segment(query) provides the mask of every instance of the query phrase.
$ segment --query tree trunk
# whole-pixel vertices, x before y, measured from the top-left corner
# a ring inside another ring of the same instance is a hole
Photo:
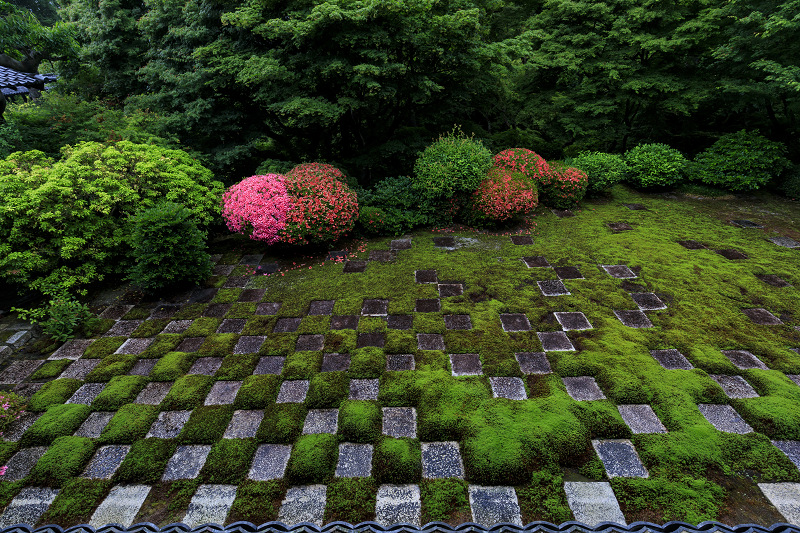
[[[42,59],[37,53],[34,57],[27,57],[21,61],[15,59],[5,54],[0,53],[0,66],[6,67],[21,72],[29,74],[37,74],[39,65]]]

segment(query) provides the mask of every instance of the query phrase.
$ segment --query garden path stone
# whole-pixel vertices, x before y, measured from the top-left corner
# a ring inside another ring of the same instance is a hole
[[[694,368],[692,364],[676,349],[665,349],[661,350],[651,350],[650,352],[651,356],[659,362],[664,369],[681,369],[688,370]]]
[[[108,445],[106,446],[101,446],[94,455],[82,474],[81,477],[93,479],[110,479],[122,463],[129,451],[130,451],[131,445]]]
[[[707,249],[707,247],[701,243],[697,241],[693,240],[685,240],[681,241],[676,242],[687,249],[692,250]]]
[[[26,399],[26,400],[30,400],[34,394],[40,390],[44,384],[42,383],[21,383],[23,384],[18,384],[13,388],[13,392]]]
[[[509,523],[522,526],[521,512],[516,493],[513,487],[494,486],[490,487],[486,486],[469,485],[468,489],[469,495],[469,500],[473,522],[490,528],[496,524],[503,523]]]
[[[565,266],[561,267],[552,267],[559,279],[585,279],[577,267],[571,266]]]
[[[75,339],[67,342],[57,349],[47,360],[57,360],[64,359],[77,360],[83,355],[85,351],[94,341],[93,339]]]
[[[417,334],[418,348],[420,350],[438,350],[443,351],[445,347],[443,335],[439,334],[430,334],[420,333]]]
[[[574,347],[567,336],[563,331],[556,331],[554,332],[537,332],[537,335],[545,352],[552,351],[575,351]]]
[[[206,337],[188,337],[183,339],[180,344],[176,347],[175,351],[179,352],[188,353],[192,353],[197,352],[200,347],[204,344]]]
[[[330,326],[332,330],[353,329],[353,330],[357,329],[360,317],[356,315],[341,315],[339,316],[332,316],[331,321],[331,326]]]
[[[754,323],[760,325],[780,325],[784,323],[777,317],[767,310],[762,308],[755,308],[751,309],[742,309],[742,312]]]
[[[98,395],[102,392],[106,385],[106,383],[87,383],[78,388],[77,391],[64,403],[69,404],[79,404],[90,405]]]
[[[744,350],[722,350],[722,352],[731,362],[736,367],[743,370],[756,368],[766,370],[769,368],[751,352]]]
[[[489,379],[494,398],[503,398],[511,400],[525,400],[527,397],[523,381],[517,377],[490,377]]]
[[[800,524],[800,483],[787,483],[758,483],[758,487],[770,502],[781,514],[785,519],[786,523],[796,524]]]
[[[241,265],[248,265],[255,266],[259,265],[263,258],[263,254],[251,254],[243,256],[239,263]]]
[[[358,335],[356,347],[358,348],[371,347],[383,348],[385,345],[385,334],[378,332],[371,333],[359,333]]]
[[[764,226],[749,220],[743,219],[738,219],[734,220],[730,220],[732,224],[741,228],[754,229],[760,229],[764,228]]]
[[[302,433],[305,434],[335,434],[338,426],[338,409],[310,409],[306,416]]]
[[[750,257],[743,252],[733,249],[722,249],[720,250],[715,250],[715,252],[730,260],[740,260],[747,259]]]
[[[0,373],[0,384],[15,384],[20,383],[34,373],[44,362],[43,360],[21,360],[19,361],[14,361]]]
[[[611,232],[617,233],[623,231],[629,231],[633,229],[627,222],[616,222],[612,223],[608,223],[607,226],[613,231]]]
[[[602,391],[597,384],[594,377],[588,376],[582,376],[578,377],[567,377],[561,378],[570,397],[577,401],[589,401],[606,399]]]
[[[332,314],[335,303],[335,300],[314,300],[310,304],[308,315],[313,316],[329,316]]]
[[[25,487],[13,499],[0,517],[0,528],[5,528],[17,524],[27,524],[32,525],[36,523],[39,519],[47,510],[59,493],[59,489],[31,487]]]
[[[432,442],[421,444],[422,465],[423,477],[429,479],[452,478],[458,478],[463,479],[464,475],[464,469],[460,454],[459,445],[457,442]]]
[[[350,379],[349,400],[365,400],[369,401],[378,399],[379,389],[379,379]]]
[[[550,263],[542,256],[532,256],[530,257],[523,257],[522,260],[528,268],[551,268]]]
[[[534,243],[532,237],[529,235],[517,235],[509,237],[513,245],[533,245]]]
[[[440,298],[445,297],[458,296],[463,294],[463,284],[459,283],[441,283],[437,285]]]
[[[323,356],[323,360],[321,368],[321,372],[325,372],[348,371],[350,364],[350,355],[346,354],[332,353],[325,353]]]
[[[574,212],[568,209],[556,209],[554,208],[550,211],[558,218],[566,218],[573,217],[575,216]]]
[[[384,299],[365,299],[362,306],[361,315],[366,316],[386,316],[388,313],[388,300]]]
[[[164,305],[159,305],[153,310],[148,318],[151,319],[166,319],[171,318],[182,308],[178,305],[172,305],[166,304]]]
[[[418,485],[387,485],[379,486],[376,499],[376,521],[384,527],[404,523],[420,526],[421,512],[420,490]]]
[[[787,377],[793,381],[796,385],[800,386],[800,375],[791,375],[787,374]]]
[[[158,359],[138,359],[134,365],[128,373],[128,375],[132,375],[145,376],[149,375],[156,363],[157,363]]]
[[[373,250],[369,252],[368,261],[389,262],[393,261],[396,257],[396,253],[392,250]]]
[[[250,276],[229,276],[221,287],[225,288],[245,288],[250,280]]]
[[[444,315],[444,320],[446,329],[451,330],[468,330],[472,329],[471,319],[469,315],[463,314],[465,315]]]
[[[216,405],[225,405],[232,404],[242,384],[242,381],[217,381],[212,385],[211,389],[206,398],[204,404],[205,406]]]
[[[113,487],[109,494],[97,508],[90,519],[89,524],[96,529],[109,524],[119,524],[125,527],[130,527],[139,510],[150,492],[151,487],[147,485],[118,485]]]
[[[152,338],[128,338],[115,352],[115,354],[138,355],[145,351],[152,343],[154,339]]]
[[[321,351],[324,346],[324,335],[320,334],[300,334],[297,339],[295,349],[297,351]]]
[[[193,291],[190,296],[188,303],[190,304],[199,303],[208,303],[214,298],[218,291],[218,288],[200,288]]]
[[[503,330],[507,332],[524,331],[530,331],[531,327],[530,323],[526,315],[521,313],[514,313],[512,314],[500,314],[500,318]]]
[[[620,279],[633,279],[638,277],[627,265],[619,265],[599,265],[604,269],[606,273],[615,278]]]
[[[309,387],[309,380],[288,380],[282,382],[276,401],[276,403],[301,403],[305,400]]]
[[[554,316],[564,331],[577,330],[585,330],[594,329],[586,317],[582,312],[554,312]]]
[[[238,301],[248,303],[260,302],[266,293],[266,289],[257,289],[247,288],[242,291],[239,296]]]
[[[382,409],[382,434],[396,438],[416,438],[417,434],[417,422],[416,409],[412,407],[386,407]]]
[[[224,439],[245,438],[252,438],[256,436],[256,433],[264,417],[264,410],[235,410],[233,416],[223,436]]]
[[[237,490],[237,485],[212,485],[208,484],[199,486],[189,504],[187,512],[182,521],[191,528],[206,524],[223,525],[235,498]]]
[[[122,336],[129,337],[144,321],[142,320],[118,320],[103,336],[105,337]]]
[[[753,388],[742,376],[734,375],[735,376],[727,375],[710,374],[709,376],[716,382],[718,383],[729,398],[739,399],[748,398],[755,398],[759,396]]]
[[[27,477],[30,472],[38,461],[44,454],[47,448],[43,446],[35,447],[23,448],[12,456],[6,463],[7,469],[6,473],[2,477],[2,481],[6,482],[17,481],[21,480]]]
[[[800,248],[800,242],[794,240],[788,237],[782,236],[772,237],[767,239],[778,246],[788,248]]]
[[[339,453],[335,476],[348,478],[363,477],[369,477],[371,474],[371,470],[373,451],[373,446],[369,444],[341,443],[339,446]]]
[[[624,203],[623,205],[629,209],[632,210],[647,210],[647,209],[643,204],[639,203]]]
[[[281,374],[285,360],[285,356],[264,356],[259,358],[259,360],[253,373],[254,375],[275,374]]]
[[[248,478],[256,481],[265,481],[283,478],[291,453],[292,445],[268,444],[262,444],[257,449],[250,470],[248,474]]]
[[[18,442],[22,436],[44,413],[38,413],[26,411],[20,418],[11,422],[2,436],[2,440],[8,442]]]
[[[93,439],[99,438],[103,430],[116,413],[117,412],[92,412],[76,431],[73,436],[92,438]]]
[[[310,485],[308,486],[292,487],[288,489],[285,499],[282,502],[278,514],[278,520],[286,524],[297,524],[303,522],[309,522],[321,526],[323,521],[326,502],[326,485]]]
[[[331,261],[341,261],[347,258],[347,252],[345,251],[329,251],[326,260]]]
[[[217,330],[217,333],[229,333],[240,334],[246,325],[247,319],[224,319],[221,324]]]
[[[616,406],[623,420],[630,428],[633,434],[667,433],[666,429],[650,405],[644,404],[628,404]]]
[[[191,414],[191,410],[184,410],[182,411],[163,411],[159,413],[158,417],[151,426],[145,438],[159,438],[168,439],[177,437],[188,420]]]
[[[699,404],[698,407],[703,416],[719,431],[731,433],[744,434],[752,432],[753,430],[730,405],[710,404]]]
[[[164,399],[170,390],[173,383],[171,382],[152,382],[147,384],[143,390],[138,395],[134,402],[138,404],[153,405],[159,405]]]
[[[592,440],[592,444],[595,450],[603,464],[609,478],[618,477],[632,477],[645,478],[649,477],[649,473],[642,463],[631,441],[626,439],[611,439],[607,440]]]
[[[438,283],[438,276],[436,270],[416,270],[415,273],[415,279],[416,283],[428,284],[429,283]]]
[[[79,359],[68,366],[58,378],[67,378],[83,380],[87,377],[100,362],[100,359]]]
[[[657,295],[653,293],[631,293],[630,295],[641,311],[649,311],[666,309],[667,307]]]
[[[212,275],[217,276],[229,276],[232,272],[235,266],[233,265],[215,265],[212,271]]]
[[[366,271],[367,265],[367,261],[346,261],[343,268],[343,273],[362,273]]]
[[[655,327],[643,311],[637,310],[614,310],[614,313],[623,325],[633,328],[650,328]]]
[[[800,441],[792,440],[777,441],[773,440],[771,443],[787,456],[798,469],[800,469]]]
[[[387,318],[387,325],[389,329],[403,330],[407,330],[412,329],[413,325],[413,315],[388,315]]]
[[[455,237],[451,236],[444,236],[442,237],[433,237],[433,242],[435,247],[446,248],[454,248],[456,244]]]
[[[194,362],[191,368],[189,370],[187,374],[213,376],[219,369],[223,362],[223,358],[219,357],[199,357]]]
[[[479,354],[450,354],[451,371],[453,376],[461,376],[482,375],[482,367]]]
[[[103,319],[119,320],[124,316],[132,309],[133,309],[134,305],[125,305],[120,304],[116,305],[112,305],[103,310],[97,317]]]
[[[545,353],[543,352],[521,352],[519,353],[515,353],[515,357],[520,367],[521,372],[525,374],[548,374],[552,372],[551,367]]]
[[[202,316],[207,317],[217,318],[221,318],[225,316],[231,308],[231,304],[213,303],[208,305],[204,312]]]
[[[774,274],[762,275],[756,274],[755,276],[766,283],[774,287],[784,288],[793,286],[788,282]]]
[[[415,370],[415,359],[413,354],[387,354],[387,360],[386,371],[396,371]]]
[[[198,476],[202,468],[211,449],[211,445],[186,445],[182,446],[178,446],[176,451],[167,464],[162,481],[172,481],[184,479],[193,479]]]
[[[242,354],[257,353],[267,337],[265,336],[241,336],[239,339],[234,349],[234,354]]]
[[[567,482],[563,483],[568,505],[576,520],[592,527],[602,522],[612,522],[622,525],[627,525],[611,486],[608,482]]]
[[[537,281],[538,286],[543,295],[549,297],[570,295],[570,293],[561,280],[546,280],[542,281]]]
[[[439,312],[441,308],[441,304],[438,298],[432,299],[417,299],[415,306],[415,312],[424,313],[435,312]]]
[[[281,303],[271,302],[264,302],[258,304],[256,310],[256,315],[263,316],[271,316],[276,315],[281,306]]]
[[[411,249],[412,245],[411,239],[396,239],[391,241],[390,248],[394,250],[402,250]]]

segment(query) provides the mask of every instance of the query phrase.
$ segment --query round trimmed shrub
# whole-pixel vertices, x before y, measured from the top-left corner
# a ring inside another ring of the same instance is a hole
[[[359,211],[358,225],[362,233],[366,235],[382,235],[391,231],[386,226],[386,213],[381,209],[376,207],[362,206]]]
[[[576,157],[567,160],[566,163],[571,166],[579,169],[587,174],[588,181],[587,194],[591,196],[598,195],[624,179],[627,166],[624,160],[620,155],[601,152],[595,152],[587,151],[581,153]]]
[[[550,172],[549,164],[540,155],[526,148],[511,148],[503,151],[495,155],[493,159],[493,164],[495,168],[504,169],[516,173],[520,173],[529,178],[537,185],[547,182]]]
[[[292,202],[286,189],[283,176],[276,174],[251,176],[232,186],[222,195],[222,215],[226,221],[228,228],[232,231],[249,235],[250,239],[263,241],[269,244],[274,244],[280,240],[279,232],[286,226],[287,215],[292,206]]]
[[[441,197],[449,198],[458,193],[472,193],[485,177],[487,172],[492,165],[492,154],[480,141],[465,135],[458,128],[453,131],[441,137],[422,152],[415,163],[413,181],[415,188],[428,198]]]
[[[655,187],[671,187],[679,184],[683,179],[687,161],[680,151],[672,148],[665,144],[653,143],[640,145],[628,151],[625,156],[625,162],[627,166],[626,175],[626,180],[636,186],[644,188]]]
[[[691,167],[692,177],[710,185],[734,191],[744,191],[755,190],[769,182],[772,177],[777,175],[790,166],[790,162],[784,157],[786,150],[781,143],[771,141],[756,131],[741,131],[723,136],[710,147],[697,155]]]
[[[521,173],[499,168],[492,168],[473,194],[471,198],[471,210],[475,219],[496,222],[502,222],[527,213],[534,209],[538,202],[537,189],[532,179]]]
[[[567,209],[575,206],[583,199],[586,193],[588,184],[587,174],[581,170],[561,163],[551,163],[549,176],[544,185],[540,190],[540,197],[543,204],[549,207],[561,209]]]

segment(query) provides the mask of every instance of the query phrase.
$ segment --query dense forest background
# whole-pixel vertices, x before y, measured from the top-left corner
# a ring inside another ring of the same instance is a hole
[[[418,153],[435,138],[458,124],[495,151],[514,146],[531,148],[550,160],[568,157],[587,149],[621,153],[642,142],[664,142],[692,156],[725,134],[749,128],[787,146],[791,160],[799,162],[798,117],[800,97],[800,0],[306,0],[63,0],[58,6],[46,0],[13,0],[17,7],[35,14],[49,38],[36,43],[17,26],[5,23],[1,55],[22,60],[36,46],[39,71],[58,70],[60,94],[75,94],[61,106],[80,107],[76,102],[95,102],[90,114],[96,124],[98,113],[120,118],[119,137],[144,135],[193,152],[227,184],[258,171],[285,170],[302,161],[324,161],[338,165],[365,187],[384,177],[409,174]],[[52,128],[41,135],[43,146],[52,141]]]

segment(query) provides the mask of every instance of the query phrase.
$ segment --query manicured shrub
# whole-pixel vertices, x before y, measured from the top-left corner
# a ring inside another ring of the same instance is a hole
[[[47,383],[33,395],[28,404],[28,411],[46,411],[50,406],[58,404],[64,404],[81,385],[81,380],[62,378]]]
[[[350,400],[345,400],[341,405],[339,412],[339,417],[338,430],[344,440],[349,442],[366,443],[373,443],[381,434],[381,423],[382,419],[381,414],[381,410],[375,402]]]
[[[704,183],[734,191],[746,191],[758,189],[791,165],[785,157],[786,149],[781,143],[770,141],[757,131],[741,131],[723,136],[711,146],[696,156],[690,167],[691,177]]]
[[[251,176],[232,186],[222,196],[222,215],[226,221],[228,228],[232,231],[249,235],[250,239],[263,241],[269,244],[274,244],[280,240],[279,232],[285,227],[288,213],[293,205],[284,183],[284,177],[277,174]]]
[[[77,476],[81,473],[85,465],[91,458],[94,451],[94,445],[91,439],[85,437],[67,436],[57,438],[35,465],[30,475],[30,484],[59,488],[68,480]]]
[[[565,163],[586,173],[588,180],[587,194],[591,196],[595,196],[600,194],[625,178],[626,168],[625,160],[619,155],[615,154],[600,152],[582,152],[576,157],[568,159]]]
[[[292,403],[283,403],[279,404],[272,404],[265,410],[265,414],[256,436],[258,441],[266,443],[289,444],[293,442],[301,433],[307,412],[306,408],[302,404]]]
[[[492,168],[472,195],[470,204],[472,213],[476,221],[499,222],[507,221],[519,216],[526,214],[535,208],[538,202],[537,190],[533,181],[523,173],[510,171],[505,169]]]
[[[358,191],[359,206],[366,206],[380,210],[383,215],[383,221],[378,235],[401,235],[408,232],[417,227],[429,224],[433,224],[436,217],[436,204],[420,196],[418,192],[414,187],[413,180],[406,176],[386,178],[374,185],[372,189]]]
[[[800,199],[800,164],[795,164],[785,173],[778,189],[786,196],[793,199]]]
[[[550,172],[549,176],[540,190],[540,196],[542,203],[550,207],[562,209],[567,209],[575,206],[582,200],[586,193],[588,181],[586,173],[576,168],[553,162],[550,166]]]
[[[127,404],[119,409],[103,430],[99,438],[99,442],[103,444],[129,444],[145,437],[152,424],[157,418],[159,411],[159,406],[135,404]]]
[[[294,444],[287,467],[285,476],[288,481],[294,484],[325,483],[333,474],[337,463],[338,455],[338,442],[336,436],[328,434],[313,434],[300,436]]]
[[[20,441],[21,446],[47,446],[59,437],[73,434],[88,417],[91,412],[90,406],[79,404],[61,404],[50,407],[23,435]]]
[[[91,312],[88,305],[77,300],[61,287],[52,291],[48,288],[47,292],[54,296],[46,306],[30,309],[23,309],[12,307],[11,310],[17,312],[20,318],[30,321],[41,326],[43,333],[60,342],[64,342],[75,337],[79,330],[85,331],[94,327],[98,321]]]
[[[142,210],[132,219],[133,229],[131,244],[133,255],[133,263],[128,272],[129,280],[149,293],[200,283],[211,275],[212,267],[206,248],[205,235],[198,227],[193,212],[181,205],[171,202],[160,202],[151,208]]]
[[[365,206],[362,205],[359,210],[358,226],[360,231],[365,235],[371,236],[388,234],[385,226],[386,222],[386,214],[381,208]]]
[[[213,445],[201,472],[199,478],[205,483],[237,485],[244,480],[249,471],[257,446],[255,439],[240,439],[220,439]]]
[[[322,372],[314,375],[310,381],[309,390],[305,402],[307,408],[338,408],[342,401],[348,397],[349,389],[349,380],[346,372]]]
[[[550,170],[549,164],[538,154],[528,149],[522,148],[511,148],[503,151],[497,154],[493,157],[493,166],[496,168],[522,174],[533,181],[534,184],[538,186],[547,180]]]
[[[421,457],[421,446],[418,440],[404,438],[400,439],[385,437],[375,447],[373,453],[373,476],[381,483],[387,483],[398,484],[419,482],[422,474]]]
[[[153,484],[159,482],[166,468],[167,463],[174,453],[177,445],[173,440],[149,438],[134,441],[128,453],[113,478],[115,482],[124,483],[142,483]]]
[[[481,142],[463,134],[460,129],[455,129],[451,132],[442,136],[419,155],[414,168],[413,184],[421,195],[432,198],[441,197],[449,198],[458,193],[472,193],[484,178],[492,163],[492,154]]]
[[[357,524],[374,519],[377,490],[377,486],[372,478],[336,478],[327,485],[325,513],[324,519],[326,523],[330,521],[341,521],[351,524]]]
[[[203,403],[214,382],[214,378],[210,376],[192,374],[183,376],[175,381],[169,392],[162,402],[161,406],[165,410],[186,410],[195,408]]]
[[[281,381],[280,375],[252,375],[245,378],[242,385],[239,390],[233,404],[236,409],[262,409],[275,402]]]
[[[191,414],[189,419],[183,428],[177,439],[178,442],[184,444],[212,444],[221,439],[233,415],[233,406],[229,405],[214,405],[210,406],[201,406],[194,409]]]
[[[626,174],[626,181],[636,186],[644,188],[655,187],[669,187],[677,185],[683,180],[687,161],[681,152],[664,144],[654,143],[636,146],[625,154],[624,159],[627,167]]]
[[[132,402],[137,396],[140,391],[145,387],[149,380],[143,376],[126,376],[113,377],[100,394],[96,397],[92,403],[92,408],[97,411],[111,411],[119,409],[122,405]]]

